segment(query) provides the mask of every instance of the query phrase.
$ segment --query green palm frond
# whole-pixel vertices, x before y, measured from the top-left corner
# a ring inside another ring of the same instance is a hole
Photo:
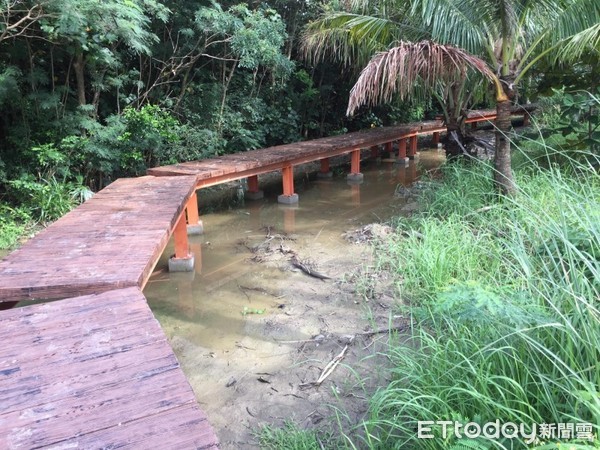
[[[434,89],[441,82],[450,83],[454,81],[463,80],[467,75],[470,68],[493,80],[497,79],[494,74],[483,60],[461,49],[452,46],[438,44],[431,41],[422,41],[415,43],[401,41],[397,46],[385,52],[378,53],[363,70],[357,82],[351,90],[347,114],[352,115],[357,108],[364,104],[373,105],[382,102],[389,102],[396,93],[403,98],[411,92],[414,86],[421,84],[429,89]]]
[[[563,45],[558,53],[558,59],[564,62],[573,62],[579,59],[584,52],[590,50],[600,54],[600,22],[581,32],[576,34]]]
[[[334,12],[326,15],[308,24],[303,31],[301,39],[301,49],[306,58],[314,62],[320,61],[329,58],[339,61],[347,65],[353,64],[362,65],[376,52],[386,49],[395,36],[395,23],[387,20],[371,16],[362,16],[357,14],[341,12]]]
[[[483,54],[483,49],[490,44],[489,36],[493,23],[486,19],[493,16],[493,7],[495,3],[487,0],[413,0],[412,5],[412,13],[419,16],[430,33],[431,38],[437,42],[454,45],[476,54]]]
[[[537,62],[544,59],[552,63],[574,61],[591,44],[598,41],[594,36],[597,31],[598,23],[600,23],[600,3],[596,0],[569,0],[564,2],[555,2],[554,11],[545,18],[539,18],[538,31],[537,35],[531,30],[529,34],[533,36],[535,40],[531,39],[527,44],[527,50],[519,64],[517,81],[523,77]],[[568,52],[574,52],[571,57]]]
[[[570,0],[566,2],[564,7],[560,8],[556,18],[550,22],[546,22],[549,28],[551,41],[554,44],[572,37],[576,34],[596,25],[600,22],[600,2],[597,0]]]

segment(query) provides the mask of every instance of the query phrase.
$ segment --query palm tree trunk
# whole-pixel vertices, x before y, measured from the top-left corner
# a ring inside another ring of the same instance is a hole
[[[511,124],[511,100],[497,101],[497,107],[495,139],[495,154],[494,165],[495,169],[494,176],[495,181],[500,190],[503,194],[511,196],[516,193],[516,188],[511,167],[511,150],[510,143],[508,136]]]

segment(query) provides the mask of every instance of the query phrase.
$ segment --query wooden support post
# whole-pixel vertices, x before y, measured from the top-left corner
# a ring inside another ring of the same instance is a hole
[[[407,145],[406,138],[401,138],[398,142],[399,147],[398,158],[401,159],[405,159],[407,156]]]
[[[433,146],[438,146],[438,145],[440,141],[440,133],[438,132],[434,132],[432,138],[432,142]]]
[[[298,202],[298,195],[294,193],[294,181],[293,166],[289,165],[290,166],[283,167],[282,170],[283,194],[278,197],[278,202],[286,204],[294,204]]]
[[[189,249],[188,237],[185,218],[184,214],[182,214],[177,222],[173,233],[175,242],[175,259],[188,259],[191,255]]]
[[[471,121],[471,127],[474,131],[475,130],[478,128],[478,123],[477,121],[473,121],[472,123]]]
[[[283,185],[283,195],[290,196],[294,194],[294,183],[293,166],[287,166],[282,169]]]
[[[198,235],[203,234],[203,226],[202,222],[199,218],[198,201],[197,194],[195,190],[189,199],[186,205],[185,211],[185,215],[187,218],[187,233],[190,235]]]
[[[250,200],[256,200],[264,198],[264,192],[259,189],[258,175],[254,175],[247,178],[248,189],[246,193],[245,192],[245,197]]]
[[[523,115],[523,126],[528,126],[530,123],[530,117],[528,113],[526,111]]]
[[[322,179],[332,178],[333,174],[331,170],[330,169],[330,162],[329,158],[324,158],[320,160],[320,170],[317,175],[317,178]]]
[[[353,174],[359,174],[360,172],[360,149],[356,150],[351,151],[351,169],[350,173]]]
[[[251,192],[258,192],[259,190],[258,178],[257,174],[252,176],[248,177],[248,191]]]
[[[372,145],[370,149],[371,151],[371,157],[375,159],[379,157],[379,146],[375,145],[373,147]]]
[[[393,142],[389,142],[385,143],[385,151],[390,153],[390,157],[394,156],[393,155]]]
[[[186,205],[187,225],[197,225],[199,222],[199,215],[197,195],[195,191],[188,201]]]
[[[414,159],[416,155],[417,151],[417,135],[412,135],[410,138],[408,152],[408,156],[410,159]]]
[[[360,171],[361,153],[361,149],[356,149],[351,152],[351,168],[350,172],[347,176],[347,180],[352,183],[359,183],[363,181],[364,176]]]

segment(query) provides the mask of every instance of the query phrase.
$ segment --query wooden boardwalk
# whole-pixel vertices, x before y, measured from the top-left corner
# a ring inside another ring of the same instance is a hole
[[[25,449],[47,447],[55,449],[127,448],[146,449],[216,449],[218,445],[214,432],[196,402],[195,397],[163,332],[138,288],[128,288],[99,294],[13,309],[0,313],[0,338],[3,344],[0,350],[0,449]]]
[[[266,173],[305,163],[348,153],[355,150],[385,144],[400,139],[407,139],[422,134],[438,133],[445,130],[441,120],[435,120],[382,128],[376,128],[342,135],[283,145],[241,153],[231,154],[205,160],[152,168],[147,171],[148,175],[161,176],[195,176],[197,181],[197,189],[260,174]]]
[[[153,177],[141,177],[132,179],[119,179],[37,235],[0,262],[0,301],[19,301],[29,299],[55,299],[78,296],[131,286],[143,288],[157,261],[161,255],[182,212],[190,198],[194,194],[195,182],[193,177],[171,177],[160,179]]]

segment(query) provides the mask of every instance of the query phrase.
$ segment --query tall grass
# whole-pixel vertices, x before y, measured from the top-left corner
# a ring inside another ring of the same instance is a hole
[[[397,238],[379,249],[380,263],[396,272],[398,289],[413,305],[418,326],[414,326],[414,345],[391,348],[390,357],[394,362],[393,381],[374,395],[369,417],[362,426],[365,430],[364,445],[371,448],[409,448],[422,449],[469,448],[528,448],[523,439],[469,442],[452,437],[423,440],[417,437],[417,421],[454,420],[483,423],[496,421],[531,424],[552,423],[592,423],[597,436],[600,425],[600,176],[591,166],[578,165],[560,169],[553,165],[548,169],[530,169],[518,173],[519,194],[513,198],[496,198],[490,195],[490,166],[479,163],[474,165],[447,167],[444,182],[434,186],[424,195],[421,213],[410,219],[399,221]]]

